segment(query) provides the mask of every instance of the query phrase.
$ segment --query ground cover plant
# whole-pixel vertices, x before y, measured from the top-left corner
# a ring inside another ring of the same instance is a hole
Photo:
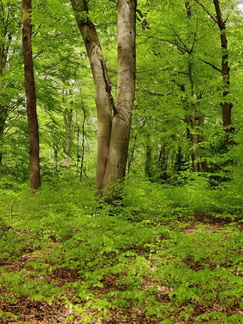
[[[46,183],[40,191],[30,195],[27,186],[2,182],[0,239],[1,266],[0,287],[1,309],[0,313],[1,323],[165,323],[241,323],[243,314],[242,243],[242,224],[239,215],[241,209],[240,202],[233,212],[231,206],[223,213],[217,210],[218,193],[208,190],[207,194],[196,183],[188,189],[188,185],[175,187],[171,187],[130,179],[125,190],[123,205],[119,204],[112,206],[99,202],[95,196],[92,185],[86,181],[81,184],[76,180],[68,181],[64,179],[58,182]],[[133,192],[134,182],[139,190]],[[204,206],[201,201],[200,194],[204,196]],[[192,196],[199,198],[193,202]],[[231,194],[225,191],[226,196]]]

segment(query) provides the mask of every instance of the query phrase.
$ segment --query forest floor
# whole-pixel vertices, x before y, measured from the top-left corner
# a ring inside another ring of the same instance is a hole
[[[172,219],[167,222],[140,221],[132,222],[116,217],[106,216],[102,222],[101,217],[92,217],[90,221],[71,228],[63,233],[50,230],[40,232],[36,229],[17,229],[2,224],[1,230],[0,289],[1,306],[0,313],[0,323],[33,324],[70,323],[97,323],[111,324],[128,323],[132,324],[153,323],[243,323],[242,237],[243,223],[233,222],[202,216],[190,217],[189,221]]]

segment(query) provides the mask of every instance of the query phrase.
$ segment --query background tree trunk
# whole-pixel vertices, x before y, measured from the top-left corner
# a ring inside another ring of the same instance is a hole
[[[223,20],[222,12],[219,0],[213,0],[213,3],[215,11],[215,16],[210,13],[199,0],[195,0],[204,10],[207,14],[218,26],[220,33],[220,40],[222,52],[221,59],[221,68],[219,68],[210,62],[204,61],[207,65],[208,64],[222,75],[223,87],[222,85],[223,90],[222,94],[224,99],[220,104],[222,108],[222,114],[223,126],[226,135],[225,144],[227,146],[234,144],[234,139],[233,141],[230,135],[234,132],[234,128],[232,124],[231,115],[231,111],[233,107],[233,103],[229,102],[227,98],[229,94],[230,80],[229,54],[227,34],[226,32],[227,28],[226,23],[227,19]]]
[[[5,69],[7,54],[8,56],[8,45],[7,47],[5,43],[7,37],[11,37],[8,33],[10,7],[10,3],[7,4],[7,7],[4,7],[2,0],[0,3],[0,19],[1,29],[0,38],[1,36],[0,45],[0,78],[2,78],[3,74],[3,70]],[[2,147],[5,125],[8,114],[8,108],[4,97],[5,97],[3,93],[1,93],[0,100],[0,144]],[[3,152],[0,151],[0,165],[2,164]],[[0,88],[2,87],[1,80],[0,81]]]
[[[27,112],[29,135],[29,147],[30,169],[30,189],[38,189],[41,185],[40,174],[39,151],[39,139],[38,122],[36,108],[36,94],[35,85],[33,64],[32,51],[32,28],[30,15],[31,11],[31,0],[23,0],[22,3],[23,25],[23,32],[22,36],[23,48],[24,61],[25,83],[25,87],[27,106]]]
[[[214,3],[215,11],[217,19],[217,23],[220,31],[220,38],[222,51],[222,55],[221,70],[223,85],[223,96],[225,100],[221,102],[223,121],[223,126],[226,133],[226,145],[232,145],[234,141],[230,138],[230,134],[234,132],[234,127],[232,126],[231,115],[231,111],[233,107],[232,103],[227,101],[226,97],[227,97],[229,93],[230,79],[230,69],[228,61],[229,61],[228,47],[228,43],[226,31],[226,22],[223,20],[219,0],[214,0],[213,3]]]

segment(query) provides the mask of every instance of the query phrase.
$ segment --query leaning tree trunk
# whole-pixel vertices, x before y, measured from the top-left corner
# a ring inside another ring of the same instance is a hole
[[[23,32],[22,36],[23,48],[24,63],[25,81],[25,87],[27,106],[27,113],[29,136],[29,147],[30,169],[30,189],[39,189],[41,184],[40,175],[39,150],[39,139],[38,122],[36,108],[36,94],[35,85],[33,64],[32,51],[32,27],[30,13],[31,15],[31,0],[23,0],[22,3],[23,25]]]
[[[136,0],[118,0],[118,70],[117,99],[115,104],[111,91],[111,88],[106,65],[97,33],[94,25],[90,20],[88,14],[87,0],[70,0],[76,16],[76,20],[85,44],[86,49],[90,62],[95,86],[98,121],[98,154],[96,183],[98,191],[105,195],[112,196],[106,201],[111,201],[118,198],[114,188],[117,183],[124,178],[126,167],[129,138],[131,115],[135,93],[135,24]]]
[[[83,38],[92,71],[94,81],[96,98],[96,103],[98,119],[98,156],[96,182],[97,190],[102,190],[102,181],[104,177],[108,156],[111,131],[112,111],[113,103],[110,85],[107,73],[107,69],[98,36],[94,25],[88,18],[88,9],[86,0],[70,0],[75,14],[77,23],[81,34]]]

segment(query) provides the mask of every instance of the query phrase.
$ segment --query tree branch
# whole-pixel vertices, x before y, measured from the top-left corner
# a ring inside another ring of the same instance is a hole
[[[215,23],[218,23],[217,19],[209,12],[206,8],[199,0],[195,0],[195,2],[203,8],[203,9],[210,17]]]
[[[145,13],[141,13],[143,12],[139,9],[137,9],[136,12],[138,15],[137,14],[137,19],[140,23],[141,21],[142,29],[145,30],[149,30],[151,29],[148,22],[147,21],[146,16],[148,15]],[[113,0],[109,0],[111,1]]]
[[[140,91],[147,93],[152,96],[161,96],[162,97],[170,95],[172,93],[169,93],[163,94],[151,91],[147,89],[144,89]]]
[[[200,60],[209,65],[214,69],[220,73],[222,73],[222,70],[218,68],[213,64],[209,62],[202,59],[200,59]]]

